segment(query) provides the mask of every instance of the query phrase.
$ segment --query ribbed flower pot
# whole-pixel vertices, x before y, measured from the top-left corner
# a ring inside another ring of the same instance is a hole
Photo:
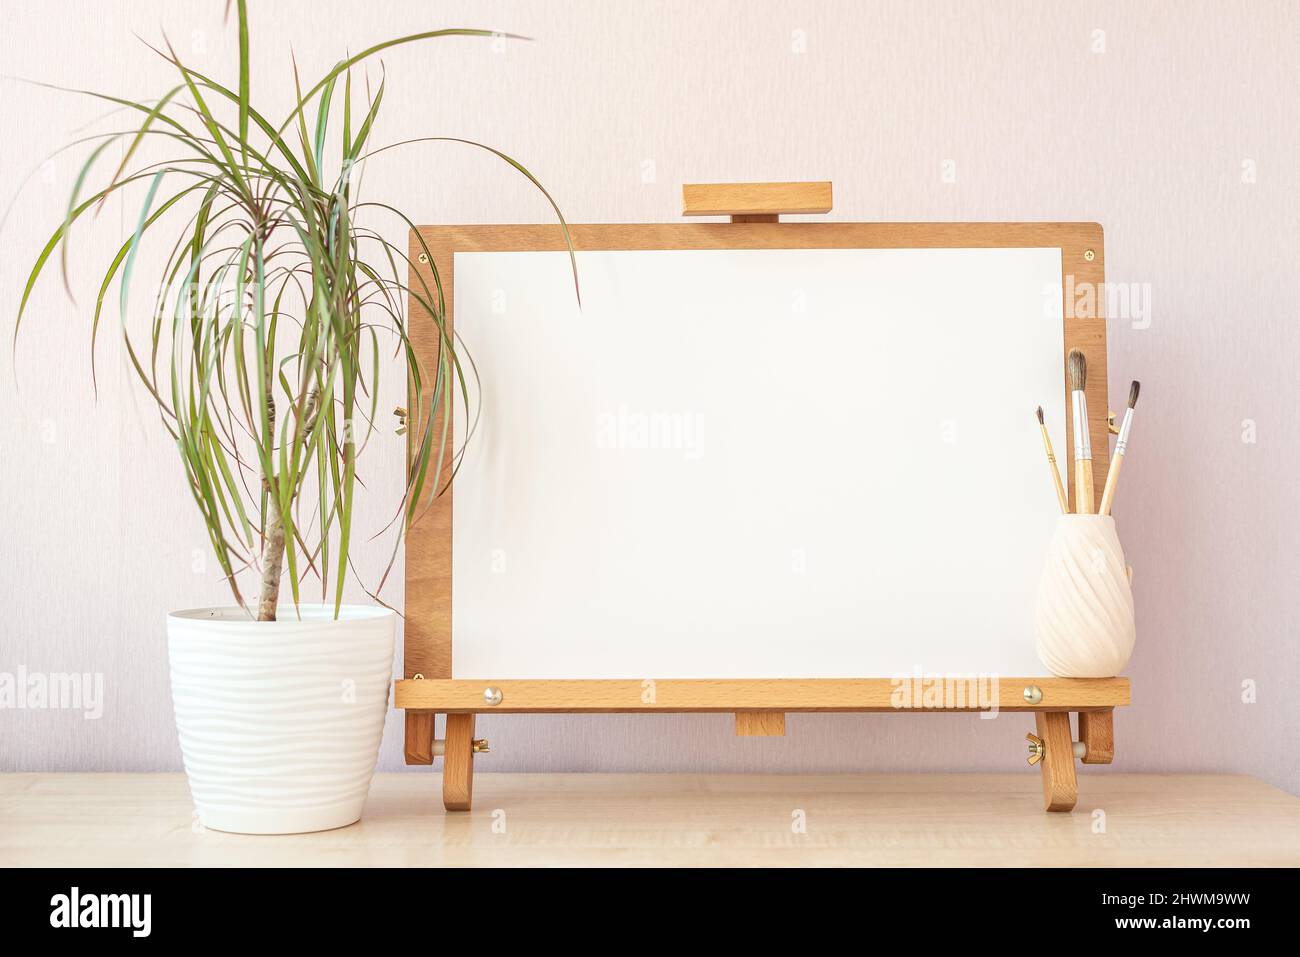
[[[344,606],[334,621],[332,605],[280,606],[277,622],[254,622],[241,610],[232,608],[184,610],[168,615],[168,641],[174,707],[185,768],[201,825],[217,830],[259,834],[316,831],[348,825],[359,819],[376,763],[389,699],[394,651],[395,613],[379,607]]]
[[[1036,646],[1039,659],[1053,674],[1065,677],[1110,677],[1119,674],[1128,663],[1135,644],[1134,604],[1126,562],[1112,516],[1069,514],[1060,516],[1049,549],[1040,584],[1035,617]]]

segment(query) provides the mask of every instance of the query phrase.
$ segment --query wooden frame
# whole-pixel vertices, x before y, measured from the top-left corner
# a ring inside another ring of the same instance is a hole
[[[425,765],[444,749],[444,803],[448,810],[467,810],[471,803],[473,714],[487,712],[735,712],[737,735],[781,735],[786,711],[870,711],[981,710],[974,706],[954,708],[899,707],[892,702],[893,682],[888,678],[634,681],[452,680],[452,503],[450,491],[434,504],[407,535],[404,679],[396,683],[395,705],[406,710],[406,761]],[[1061,389],[1065,391],[1065,352],[1078,347],[1086,356],[1095,495],[1100,496],[1109,460],[1105,326],[1103,233],[1099,224],[1081,223],[779,223],[779,213],[829,210],[830,183],[712,184],[684,187],[684,215],[732,215],[731,223],[574,225],[569,230],[576,250],[843,248],[1061,248],[1064,296],[1078,288],[1092,288],[1093,315],[1079,315],[1066,301]],[[1112,708],[1129,704],[1129,680],[1008,677],[999,681],[997,709],[1037,712],[1047,810],[1070,810],[1075,802],[1074,750],[1082,751],[1086,763],[1109,763],[1113,755]],[[563,231],[554,225],[420,227],[411,237],[411,265],[432,288],[434,279],[424,248],[438,267],[449,324],[454,318],[454,254],[458,251],[565,251]],[[410,340],[424,369],[436,365],[438,342],[433,324],[417,303],[411,302]],[[446,742],[435,742],[434,714],[448,714]],[[1073,744],[1068,713],[1079,713],[1081,746]],[[1075,496],[1074,470],[1066,469],[1071,504]]]

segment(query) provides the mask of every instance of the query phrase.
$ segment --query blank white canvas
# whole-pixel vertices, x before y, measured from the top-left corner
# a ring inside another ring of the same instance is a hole
[[[577,254],[583,307],[576,306],[568,254],[543,252],[455,253],[455,324],[481,375],[481,414],[453,495],[453,671],[456,678],[872,677],[916,672],[1038,674],[1032,634],[1033,599],[1057,508],[1033,412],[1043,405],[1062,467],[1066,465],[1060,249],[590,251]]]

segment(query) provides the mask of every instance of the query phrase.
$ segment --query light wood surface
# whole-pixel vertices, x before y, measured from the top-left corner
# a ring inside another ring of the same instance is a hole
[[[832,866],[1300,866],[1300,799],[1245,776],[1094,774],[1073,814],[1043,814],[1036,768],[1019,772],[995,775],[688,775],[478,774],[476,811],[446,816],[430,805],[428,773],[377,775],[361,822],[348,828],[308,835],[252,836],[206,832],[194,825],[192,803],[182,774],[0,774],[0,866],[554,866]]]
[[[682,216],[772,216],[784,214],[817,214],[830,212],[832,205],[832,183],[828,181],[812,182],[693,184],[683,184]]]
[[[851,248],[1061,248],[1063,289],[1104,289],[1103,229],[1095,223],[747,223],[573,225],[570,229],[577,250]],[[451,540],[452,500],[450,492],[428,509],[410,531],[406,541],[406,618],[404,636],[404,673],[408,679],[419,673],[430,679],[452,678]],[[558,225],[422,226],[410,236],[414,280],[434,284],[432,267],[436,264],[443,291],[447,323],[454,323],[454,252],[459,251],[563,251],[568,247]],[[1089,364],[1086,390],[1097,488],[1104,484],[1109,458],[1106,417],[1107,397],[1104,296],[1097,296],[1093,314],[1078,315],[1066,304],[1060,386],[1069,408],[1065,369],[1068,350],[1079,348]],[[436,329],[418,303],[412,302],[409,329],[412,346],[429,380],[437,362],[439,342]],[[1072,425],[1067,416],[1067,448],[1073,448]],[[728,214],[741,211],[731,199],[723,207]],[[1070,495],[1075,497],[1077,480],[1070,470]],[[764,213],[770,213],[770,196],[760,199]],[[433,262],[417,262],[426,247]],[[766,706],[734,702],[730,709]],[[427,394],[420,414],[429,413]],[[411,750],[422,754],[423,744]]]
[[[964,708],[902,708],[896,703],[894,682],[887,678],[855,679],[786,679],[542,680],[437,680],[427,679],[396,681],[395,707],[440,712],[723,712],[744,709],[779,711],[839,711],[884,712],[940,710],[978,711],[977,698],[971,693]],[[997,691],[998,709],[1005,711],[1063,710],[1076,711],[1129,705],[1130,689],[1128,678],[1000,677]],[[491,708],[484,702],[484,689],[489,686],[502,690],[502,703]],[[1042,691],[1042,700],[1032,706],[1024,699],[1024,689],[1032,684]]]

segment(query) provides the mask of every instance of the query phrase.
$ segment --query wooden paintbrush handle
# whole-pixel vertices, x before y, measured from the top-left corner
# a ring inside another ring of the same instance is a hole
[[[1107,476],[1099,511],[1103,515],[1110,515],[1124,455],[1117,454],[1112,457]]]
[[[1073,430],[1073,455],[1075,480],[1076,514],[1095,514],[1095,502],[1092,473],[1092,457],[1090,444],[1086,396],[1082,389],[1077,387],[1071,393]],[[1071,359],[1076,354],[1072,350]],[[1081,381],[1076,384],[1081,387]]]
[[[1040,429],[1044,446],[1060,509],[1062,513],[1069,513],[1067,494],[1064,487],[1049,436],[1046,427],[1040,424]]]
[[[1092,459],[1075,459],[1075,483],[1077,514],[1095,514],[1094,484],[1092,474]]]

